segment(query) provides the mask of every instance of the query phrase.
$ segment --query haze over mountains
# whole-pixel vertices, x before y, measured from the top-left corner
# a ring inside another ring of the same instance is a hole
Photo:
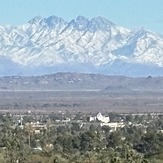
[[[145,76],[152,75],[154,76],[163,75],[163,37],[156,33],[143,29],[133,30],[118,26],[106,19],[101,17],[96,17],[89,20],[83,16],[79,16],[69,22],[66,22],[61,18],[54,16],[47,17],[49,18],[36,17],[32,19],[27,23],[20,26],[0,26],[0,76],[13,75],[39,75],[60,72],[76,72],[93,73],[110,74],[134,76]]]

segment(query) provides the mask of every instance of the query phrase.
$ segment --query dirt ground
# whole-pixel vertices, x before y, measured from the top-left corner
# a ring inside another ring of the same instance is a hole
[[[30,110],[35,112],[39,112],[46,113],[63,111],[67,110],[71,112],[99,112],[97,111],[106,112],[130,113],[145,112],[163,112],[163,91],[155,92],[148,92],[138,91],[126,92],[122,92],[96,91],[98,90],[92,91],[87,90],[85,91],[0,91],[0,112],[22,112]]]

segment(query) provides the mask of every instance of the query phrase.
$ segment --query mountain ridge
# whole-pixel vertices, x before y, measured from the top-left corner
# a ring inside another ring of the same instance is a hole
[[[60,73],[42,75],[38,76],[10,76],[0,77],[0,90],[3,91],[71,91],[69,90],[76,91],[103,91],[118,92],[116,91],[123,92],[142,92],[146,91],[146,92],[150,91],[155,92],[163,92],[163,77],[154,77],[150,76],[146,77],[135,77],[119,76],[113,75],[111,76],[99,74],[73,73],[68,73],[58,72]]]
[[[88,19],[82,16],[79,16],[69,22],[64,21],[62,18],[55,16],[51,16],[47,18],[35,17],[27,22],[29,23],[18,26],[0,26],[0,59],[5,58],[9,60],[11,64],[4,63],[1,65],[0,76],[9,75],[16,75],[20,74],[25,75],[34,75],[45,74],[50,72],[54,73],[59,71],[76,72],[86,72],[110,74],[128,75],[132,76],[163,75],[163,37],[160,35],[142,28],[138,30],[134,30],[115,25],[115,24],[104,18],[99,16],[91,19]],[[18,68],[13,72],[5,71],[6,68],[13,64]],[[155,70],[152,73],[151,70]]]

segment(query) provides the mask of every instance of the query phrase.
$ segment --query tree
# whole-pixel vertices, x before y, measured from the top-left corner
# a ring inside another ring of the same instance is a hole
[[[116,131],[111,133],[107,136],[106,141],[107,139],[107,145],[108,149],[109,147],[116,148],[118,146],[122,145],[123,141],[122,140],[122,136],[120,132],[118,131]]]
[[[22,130],[18,130],[17,128],[15,129],[10,129],[7,131],[8,133],[3,139],[5,150],[6,148],[5,152],[5,156],[6,162],[11,163],[16,163],[14,162],[18,161],[22,163],[27,163],[29,151],[27,145],[25,143],[23,134]]]

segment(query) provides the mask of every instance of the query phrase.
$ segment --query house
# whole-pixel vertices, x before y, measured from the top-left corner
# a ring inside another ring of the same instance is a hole
[[[92,117],[89,117],[89,121],[91,122],[94,121],[98,121],[103,123],[107,123],[110,122],[110,118],[105,116],[104,116],[99,112],[96,116]]]

